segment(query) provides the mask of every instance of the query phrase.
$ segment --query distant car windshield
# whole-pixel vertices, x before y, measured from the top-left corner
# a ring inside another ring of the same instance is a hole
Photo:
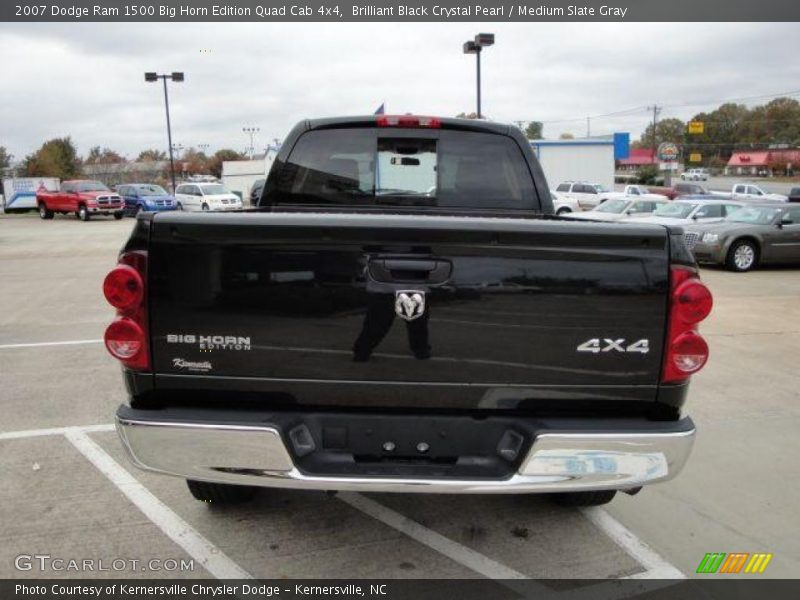
[[[685,218],[696,208],[697,204],[693,203],[683,203],[673,202],[671,203],[663,204],[653,212],[653,216],[673,218]]]
[[[609,200],[599,205],[595,210],[597,212],[604,213],[619,214],[623,212],[630,201],[622,200]]]
[[[593,187],[597,190],[598,193],[602,193],[609,192],[611,191],[603,185],[599,184],[595,184]]]
[[[771,223],[779,211],[777,208],[757,207],[743,207],[725,220],[732,222],[766,225]]]
[[[79,192],[110,191],[109,188],[100,182],[96,181],[89,181],[87,182],[79,182],[76,186],[76,190]]]
[[[207,185],[202,185],[203,195],[211,195],[226,194],[230,192],[226,189],[223,185],[219,184],[211,184]]]
[[[142,186],[137,186],[136,189],[140,196],[162,196],[167,195],[167,192],[161,187],[157,185],[144,185]]]

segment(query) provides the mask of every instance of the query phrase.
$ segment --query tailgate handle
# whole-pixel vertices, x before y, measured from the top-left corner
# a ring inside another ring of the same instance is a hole
[[[449,261],[443,260],[388,259],[373,259],[368,262],[369,273],[374,280],[381,282],[414,282],[441,283],[447,280],[450,276],[452,265]]]

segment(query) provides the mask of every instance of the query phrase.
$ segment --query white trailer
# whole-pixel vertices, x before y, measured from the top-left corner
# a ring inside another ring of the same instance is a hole
[[[36,177],[32,178],[6,178],[2,180],[3,187],[2,204],[2,208],[4,213],[19,212],[23,212],[37,209],[36,195],[37,191],[58,191],[60,182],[58,178]]]

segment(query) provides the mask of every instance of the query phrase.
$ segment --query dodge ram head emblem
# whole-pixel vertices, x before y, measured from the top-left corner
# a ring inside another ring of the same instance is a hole
[[[425,310],[425,292],[416,290],[403,290],[395,292],[395,312],[401,318],[407,321],[411,321],[416,319],[423,315]]]

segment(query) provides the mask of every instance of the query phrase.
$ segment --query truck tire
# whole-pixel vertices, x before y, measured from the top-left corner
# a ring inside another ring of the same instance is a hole
[[[213,483],[191,480],[187,480],[187,485],[192,496],[196,499],[205,503],[221,505],[243,503],[252,500],[258,490],[256,487]]]
[[[597,491],[576,492],[551,494],[551,500],[557,504],[570,507],[578,507],[599,506],[609,503],[616,495],[616,490],[601,490]]]
[[[123,218],[124,214],[124,212],[122,211],[118,211],[113,214],[113,215],[116,220],[120,220]]]
[[[756,243],[751,240],[745,239],[734,242],[729,249],[727,254],[725,263],[727,268],[732,271],[739,272],[745,272],[751,270],[757,265],[759,256],[759,250]]]
[[[572,212],[571,208],[563,207],[559,209],[558,209],[556,213],[558,215],[562,215],[567,214]]]
[[[201,209],[204,211],[209,211],[210,209],[209,205],[207,203],[203,203]]]
[[[49,210],[43,202],[39,204],[39,214],[41,219],[46,220],[53,219],[54,215],[53,211]]]
[[[77,216],[80,220],[85,222],[90,220],[90,213],[85,205],[80,205],[77,214]]]

